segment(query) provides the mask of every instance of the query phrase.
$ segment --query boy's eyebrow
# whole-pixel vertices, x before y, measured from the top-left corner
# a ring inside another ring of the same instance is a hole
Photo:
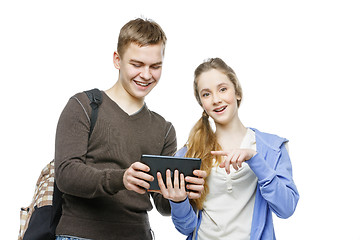
[[[158,62],[157,62],[151,65],[162,65],[162,63],[164,62],[160,61]]]
[[[131,59],[128,61],[135,63],[142,64],[146,64],[143,62],[138,60],[132,59]],[[161,61],[151,64],[152,66],[155,65],[162,65],[162,61]]]

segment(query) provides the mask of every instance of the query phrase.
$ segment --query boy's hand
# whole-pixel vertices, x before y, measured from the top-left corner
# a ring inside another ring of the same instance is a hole
[[[150,172],[150,168],[146,165],[142,163],[138,162],[134,162],[125,172],[123,178],[124,185],[126,189],[134,191],[140,194],[145,194],[150,187],[150,184],[147,182],[151,182],[155,179],[150,175],[145,172]]]
[[[193,174],[197,177],[192,177],[188,176],[184,179],[187,183],[186,188],[189,190],[191,190],[188,194],[189,199],[199,199],[204,189],[205,178],[207,177],[207,173],[205,171],[201,170],[194,170]]]

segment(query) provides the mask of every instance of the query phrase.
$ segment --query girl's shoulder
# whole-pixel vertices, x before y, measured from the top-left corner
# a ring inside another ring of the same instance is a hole
[[[285,138],[278,136],[279,135],[263,132],[262,132],[254,128],[249,128],[255,132],[255,135],[257,144],[263,144],[275,150],[277,150],[285,143],[289,141]]]
[[[174,156],[179,157],[184,157],[187,151],[187,149],[186,145],[184,146],[174,154],[176,155]]]

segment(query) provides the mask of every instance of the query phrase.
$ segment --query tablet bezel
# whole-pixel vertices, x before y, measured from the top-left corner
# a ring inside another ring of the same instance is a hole
[[[163,181],[166,183],[166,170],[170,168],[172,175],[172,183],[174,179],[173,177],[173,173],[175,170],[179,170],[179,173],[183,173],[185,177],[188,176],[194,176],[193,173],[194,170],[199,170],[201,165],[201,159],[199,158],[178,157],[174,156],[169,156],[153,155],[143,154],[140,161],[150,167],[150,171],[147,173],[154,177],[154,181],[150,182],[150,187],[147,191],[160,191],[156,175],[158,171],[161,173]]]

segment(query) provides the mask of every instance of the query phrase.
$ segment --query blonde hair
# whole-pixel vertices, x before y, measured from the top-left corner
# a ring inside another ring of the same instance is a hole
[[[160,43],[164,44],[163,45],[163,52],[164,50],[167,39],[165,34],[160,25],[151,19],[147,19],[137,18],[138,19],[132,20],[127,23],[121,28],[120,33],[118,38],[117,51],[120,57],[122,57],[127,48],[131,43],[135,43],[141,46],[152,45]]]
[[[215,133],[211,127],[208,114],[204,111],[201,118],[199,119],[190,132],[188,140],[186,145],[187,147],[186,157],[202,158],[201,170],[206,171],[208,177],[213,166],[213,160],[215,157],[216,164],[220,164],[221,160],[220,156],[214,157],[211,153],[211,151],[217,151],[221,150],[221,147],[217,140]],[[208,71],[215,69],[225,74],[234,85],[235,89],[235,94],[240,98],[237,102],[238,107],[240,106],[242,95],[242,89],[235,73],[221,58],[212,58],[206,60],[196,68],[194,75],[194,94],[200,106],[202,106],[198,88],[198,81],[201,74]],[[207,180],[205,178],[204,191],[199,199],[192,200],[192,204],[194,205],[199,209],[203,209],[203,204],[209,191]]]

